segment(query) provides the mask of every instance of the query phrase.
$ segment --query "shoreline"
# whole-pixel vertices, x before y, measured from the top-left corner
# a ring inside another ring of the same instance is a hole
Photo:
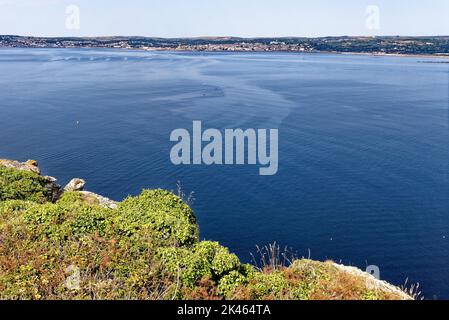
[[[244,50],[234,50],[230,51],[224,50],[178,50],[175,48],[166,49],[160,48],[149,49],[133,48],[121,48],[99,47],[12,47],[0,46],[0,50],[9,49],[76,49],[83,50],[87,49],[96,50],[108,50],[125,51],[148,52],[160,52],[183,53],[224,53],[233,54],[231,53],[243,54],[260,53],[258,54],[270,53],[274,53],[297,54],[301,55],[305,54],[312,55],[328,54],[354,56],[388,57],[413,58],[438,59],[443,59],[445,60],[439,63],[449,63],[449,53],[445,54],[413,54],[391,53],[381,53],[359,52],[349,52],[327,51],[292,51],[274,50],[268,51],[256,50],[252,51]]]
[[[361,53],[353,52],[349,53],[341,52],[334,52],[335,54],[348,55],[372,56],[379,57],[399,57],[420,58],[435,58],[448,59],[447,63],[449,63],[449,54],[443,54],[445,55],[438,54],[434,55],[428,54],[396,54],[390,53],[392,54],[386,53]]]

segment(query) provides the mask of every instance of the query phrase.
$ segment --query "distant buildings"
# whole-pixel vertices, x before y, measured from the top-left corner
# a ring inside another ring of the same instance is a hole
[[[390,54],[428,54],[449,55],[449,37],[337,37],[315,38],[262,38],[252,39],[230,38],[211,38],[171,39],[136,37],[109,37],[87,38],[48,38],[9,36],[0,36],[0,47],[21,48],[27,47],[34,48],[104,48],[145,50],[149,51],[158,50],[229,52],[324,52]]]

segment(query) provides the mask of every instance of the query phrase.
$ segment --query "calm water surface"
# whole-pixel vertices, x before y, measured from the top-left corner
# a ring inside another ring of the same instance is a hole
[[[199,220],[202,238],[220,241],[247,262],[256,245],[263,245],[274,241],[292,248],[300,256],[311,254],[314,259],[331,259],[364,268],[368,265],[379,265],[383,279],[399,285],[407,280],[420,283],[426,298],[449,298],[449,188],[448,65],[423,63],[424,58],[375,57],[338,55],[157,53],[122,51],[41,49],[2,49],[0,53],[0,157],[23,160],[38,159],[44,174],[55,175],[63,184],[75,176],[87,179],[88,189],[118,200],[138,193],[143,188],[175,189],[177,180],[181,181],[185,191],[195,191],[194,208]],[[261,177],[254,166],[198,166],[176,167],[171,164],[169,134],[175,128],[191,128],[193,120],[202,120],[204,126],[214,128],[279,128],[279,173],[272,177]]]

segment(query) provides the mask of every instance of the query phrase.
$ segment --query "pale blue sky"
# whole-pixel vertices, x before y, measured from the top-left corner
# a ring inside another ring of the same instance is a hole
[[[86,0],[0,0],[0,34],[9,34],[43,36],[89,36],[112,35],[134,35],[168,37],[215,36],[236,36],[251,37],[274,36],[315,36],[338,35],[449,35],[449,0],[220,0]],[[80,8],[80,30],[70,30],[66,28],[66,7],[72,3]],[[377,5],[380,10],[380,29],[373,30],[366,27],[366,8],[370,5]]]

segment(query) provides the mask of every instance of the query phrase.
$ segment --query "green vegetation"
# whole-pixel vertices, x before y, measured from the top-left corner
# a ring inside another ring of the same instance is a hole
[[[0,201],[11,200],[27,200],[42,203],[48,200],[47,190],[45,188],[45,179],[32,172],[24,171],[20,171],[10,168],[0,166]]]
[[[55,203],[48,201],[44,181],[41,177],[33,173],[0,167],[0,299],[394,299],[399,297],[378,289],[368,289],[363,278],[341,272],[331,264],[302,260],[295,261],[289,268],[270,264],[259,270],[252,266],[241,263],[237,257],[219,243],[199,240],[199,231],[193,211],[177,196],[162,190],[144,190],[138,197],[129,197],[119,204],[117,209],[106,209],[77,192],[67,192]]]

